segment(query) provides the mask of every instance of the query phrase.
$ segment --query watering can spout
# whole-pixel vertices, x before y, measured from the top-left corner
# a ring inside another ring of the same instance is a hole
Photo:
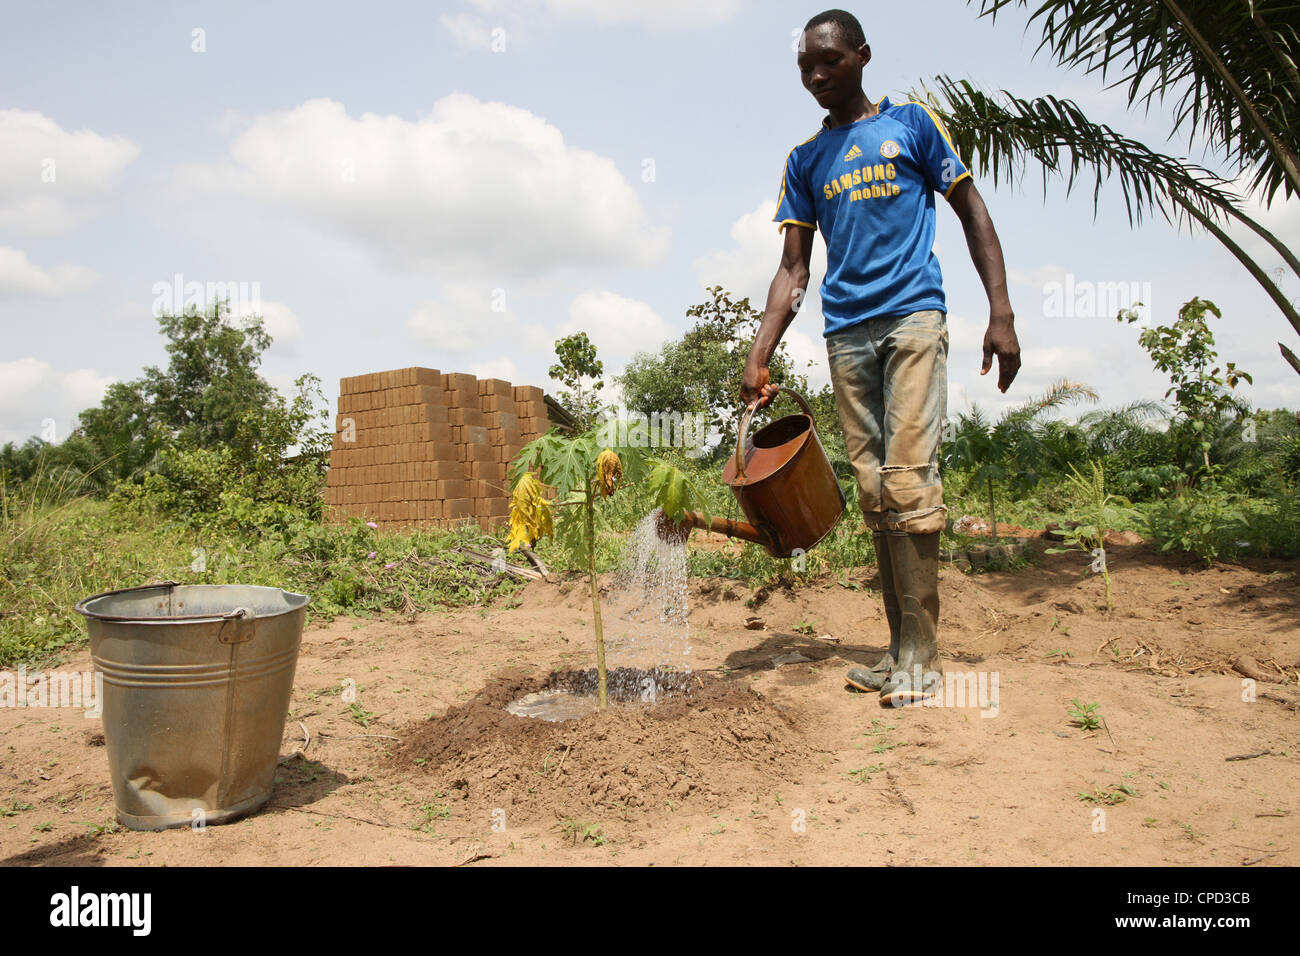
[[[676,543],[683,542],[694,527],[755,543],[774,553],[780,549],[774,533],[764,527],[719,516],[708,518],[701,514],[686,510],[675,523],[660,511],[656,524],[656,531],[663,540]]]

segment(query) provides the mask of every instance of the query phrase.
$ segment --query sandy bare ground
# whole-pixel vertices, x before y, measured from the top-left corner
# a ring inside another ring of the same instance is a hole
[[[288,756],[311,734],[306,754],[283,763],[269,807],[228,826],[152,834],[102,828],[114,817],[101,726],[78,711],[0,709],[0,861],[10,865],[381,865],[1051,864],[1300,865],[1300,713],[1259,694],[1249,702],[1230,662],[1245,651],[1294,689],[1300,657],[1300,563],[1264,561],[1210,568],[1159,557],[1140,544],[1112,554],[1116,609],[1104,611],[1099,579],[1080,577],[1077,556],[1040,556],[1029,570],[969,577],[949,568],[942,576],[942,641],[947,671],[997,675],[996,689],[964,707],[882,709],[874,697],[846,692],[842,675],[850,665],[874,662],[888,641],[873,568],[815,587],[759,593],[722,580],[692,581],[692,658],[708,694],[694,704],[626,709],[559,726],[499,716],[499,696],[555,670],[594,664],[590,606],[581,581],[534,584],[503,606],[422,614],[411,620],[340,620],[307,628],[282,750]],[[1085,733],[1067,715],[1073,698],[1098,703],[1105,727]],[[363,727],[341,701],[338,690],[350,677],[369,723]],[[81,650],[61,669],[89,669],[89,653]],[[750,617],[762,618],[764,630],[745,629]]]

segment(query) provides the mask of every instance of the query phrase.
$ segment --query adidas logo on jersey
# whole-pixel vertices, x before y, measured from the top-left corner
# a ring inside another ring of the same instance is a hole
[[[860,157],[863,155],[862,151],[859,146],[855,144],[844,156],[844,161],[851,161]]]

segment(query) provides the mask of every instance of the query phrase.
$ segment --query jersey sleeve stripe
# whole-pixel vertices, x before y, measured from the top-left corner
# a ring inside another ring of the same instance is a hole
[[[971,171],[967,171],[958,176],[956,179],[945,193],[944,195],[945,199],[949,198],[952,192],[961,181],[968,178],[973,178]]]
[[[922,108],[930,118],[951,150],[960,158],[960,154],[956,148],[946,128],[939,118],[934,114],[926,104],[916,101],[912,101]]]
[[[805,222],[793,219],[784,219],[778,225],[778,232],[782,232],[787,225],[794,225],[804,227],[815,231],[816,227],[815,224]]]

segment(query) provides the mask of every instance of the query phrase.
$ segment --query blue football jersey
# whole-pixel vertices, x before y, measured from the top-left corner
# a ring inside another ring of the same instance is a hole
[[[789,152],[774,220],[782,229],[791,224],[820,230],[827,246],[828,266],[821,290],[826,336],[871,318],[899,316],[922,310],[947,311],[940,266],[934,252],[936,191],[947,197],[961,180],[971,176],[939,119],[923,104],[911,102],[895,106],[886,98],[880,102],[878,115],[833,129],[826,128]]]

